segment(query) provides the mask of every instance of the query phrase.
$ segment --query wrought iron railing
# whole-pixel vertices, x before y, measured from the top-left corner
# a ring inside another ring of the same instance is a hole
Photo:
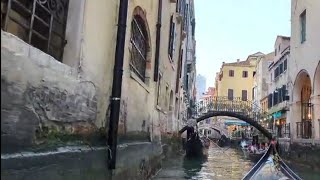
[[[288,124],[284,124],[277,128],[280,128],[280,130],[278,130],[277,135],[277,137],[282,138],[290,138],[290,123],[286,123]]]
[[[66,43],[65,36],[65,32],[67,19],[69,0],[1,0],[1,28],[5,31],[9,32],[17,36],[24,41],[41,50],[51,55],[58,60],[61,61],[62,59],[64,47]]]
[[[310,121],[301,121],[296,123],[297,127],[297,137],[299,138],[308,139],[312,138],[312,122]]]
[[[233,112],[239,114],[244,115],[253,119],[257,121],[267,116],[267,113],[262,111],[262,109],[260,108],[255,104],[251,101],[244,101],[239,97],[235,97],[231,100],[227,97],[213,97],[208,100],[204,102],[196,104],[193,113],[194,116],[200,116],[205,113],[214,111],[218,111]]]

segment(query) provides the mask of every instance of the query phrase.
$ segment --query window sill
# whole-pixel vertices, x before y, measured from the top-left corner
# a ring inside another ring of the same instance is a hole
[[[156,109],[160,112],[164,113],[162,114],[167,114],[167,112],[162,110],[162,108],[158,105],[156,105]]]
[[[130,71],[130,77],[134,80],[143,88],[149,93],[150,93],[149,87],[146,85],[148,84],[146,84],[132,71]],[[147,79],[146,81],[148,81]]]

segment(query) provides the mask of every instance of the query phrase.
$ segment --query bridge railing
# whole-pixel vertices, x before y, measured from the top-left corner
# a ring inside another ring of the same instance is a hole
[[[232,98],[228,97],[221,97],[217,96],[219,97],[212,97],[208,98],[203,101],[197,103],[193,109],[192,114],[194,116],[200,116],[203,114],[214,111],[220,111],[235,112],[244,115],[248,116],[256,120],[258,120],[262,119],[267,116],[267,113],[262,111],[262,109],[256,104],[251,101],[247,100],[244,100],[240,97],[236,97]]]

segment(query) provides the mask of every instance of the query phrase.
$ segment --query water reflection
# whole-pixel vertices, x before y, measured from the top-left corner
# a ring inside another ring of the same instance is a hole
[[[185,178],[189,178],[196,177],[198,174],[202,169],[205,162],[207,162],[207,157],[202,157],[196,158],[184,157],[183,162],[183,167],[185,174]]]
[[[214,147],[210,147],[208,154],[208,157],[198,158],[186,158],[182,156],[173,158],[168,160],[163,163],[163,168],[155,178],[157,180],[171,179],[180,180],[184,179],[201,180],[210,180],[215,179],[219,180],[232,179],[240,179],[250,170],[253,165],[253,163],[249,160],[244,159],[243,155],[244,154],[234,149],[231,149]]]

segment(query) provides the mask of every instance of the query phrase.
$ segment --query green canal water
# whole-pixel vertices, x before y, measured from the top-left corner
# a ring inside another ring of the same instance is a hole
[[[156,180],[209,180],[240,180],[253,166],[255,163],[244,157],[244,154],[240,151],[235,149],[229,148],[210,147],[207,158],[188,159],[183,156],[179,156],[167,159],[162,163],[162,169],[158,173],[153,179]],[[292,167],[303,179],[308,180],[320,180],[320,172],[314,171],[310,169],[304,167],[298,166]]]

